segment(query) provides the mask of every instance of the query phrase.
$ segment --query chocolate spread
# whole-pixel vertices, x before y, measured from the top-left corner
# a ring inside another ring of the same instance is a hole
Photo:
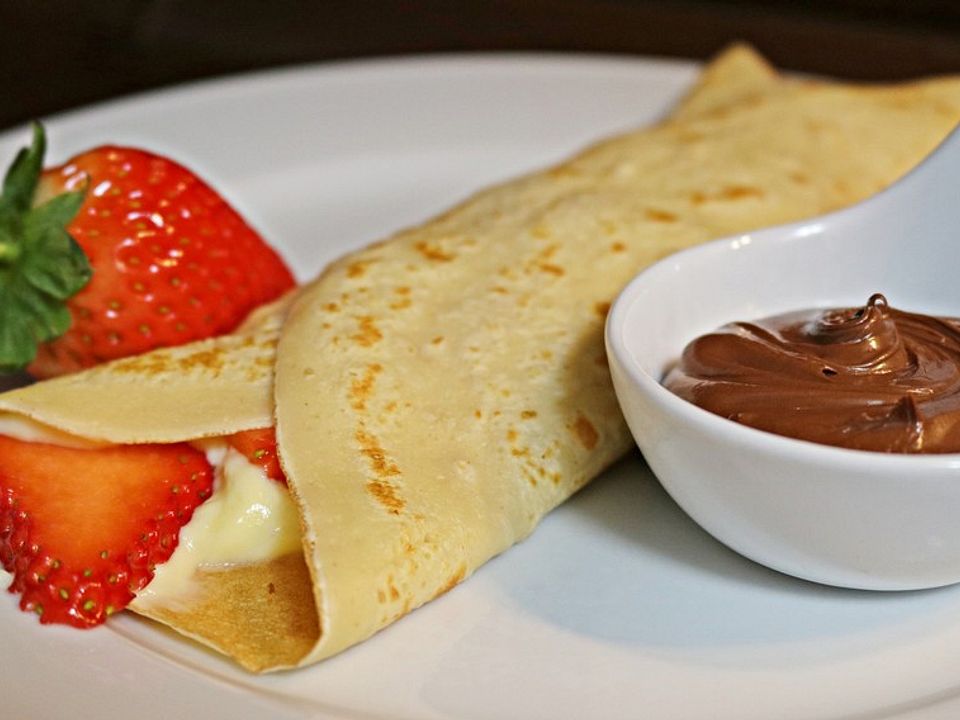
[[[934,317],[900,311],[890,307],[883,295],[874,294],[864,307],[794,312],[750,322],[734,322],[694,340],[684,350],[680,362],[666,374],[664,385],[676,394],[716,414],[762,430],[824,444],[864,450],[901,453],[960,453],[960,319]]]

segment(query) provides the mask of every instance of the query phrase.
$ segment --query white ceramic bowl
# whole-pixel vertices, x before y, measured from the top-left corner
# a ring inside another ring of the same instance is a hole
[[[721,240],[671,256],[640,274],[619,296],[608,317],[606,340],[614,384],[626,419],[650,467],[682,508],[714,537],[751,559],[789,574],[827,584],[864,589],[895,590],[934,587],[960,581],[960,454],[907,456],[841,449],[773,435],[721,418],[678,398],[660,385],[661,376],[691,339],[726,323],[808,308],[863,305],[873,292],[883,292],[895,308],[960,318],[960,137],[956,133],[917,170],[889,190],[853,208],[807,222]]]

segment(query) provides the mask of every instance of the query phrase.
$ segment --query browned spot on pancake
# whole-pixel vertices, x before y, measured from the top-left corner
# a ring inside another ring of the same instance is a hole
[[[370,261],[356,261],[347,266],[346,271],[347,278],[355,278],[363,276],[365,274],[367,267],[370,263]]]
[[[177,363],[179,369],[188,371],[193,369],[198,368],[218,374],[222,369],[224,364],[224,353],[221,348],[216,347],[209,350],[200,351],[180,358]]]
[[[455,573],[451,575],[449,579],[439,588],[435,596],[438,597],[448,592],[462,581],[466,574],[466,565],[462,563]]]
[[[334,302],[328,302],[322,308],[328,312],[337,312],[340,308],[338,304]]]
[[[516,457],[523,457],[529,455],[529,450],[527,447],[517,448],[516,447],[511,449],[511,454]]]
[[[798,171],[793,172],[789,173],[789,177],[793,182],[797,184],[804,185],[809,183],[810,179],[808,175],[802,172]]]
[[[556,253],[559,249],[558,244],[553,244],[541,250],[536,256],[523,265],[523,272],[528,275],[538,271],[555,275],[562,276],[565,272],[564,268],[555,263],[549,261]],[[508,273],[501,271],[500,274],[506,277],[511,277]]]
[[[579,414],[574,422],[572,429],[579,442],[587,450],[593,450],[597,445],[599,438],[599,434],[593,425],[584,415]]]
[[[530,471],[527,467],[522,467],[521,471],[524,476],[528,481],[532,487],[537,487],[538,484],[537,479]]]
[[[547,273],[559,276],[565,275],[565,270],[561,267],[555,264],[547,263],[541,263],[537,266],[541,271]]]
[[[366,367],[361,377],[354,379],[351,383],[349,394],[351,405],[356,411],[362,411],[366,410],[366,403],[372,393],[375,383],[377,374],[382,371],[382,366],[377,363],[372,363]]]
[[[475,417],[478,419],[482,418],[482,413],[480,409],[476,409],[474,412]]]
[[[456,256],[443,250],[443,249],[436,245],[422,241],[415,244],[415,247],[420,254],[427,259],[436,262],[449,262],[455,259]]]
[[[720,192],[718,198],[724,200],[740,200],[750,198],[758,198],[763,197],[764,193],[761,189],[749,186],[735,185],[723,188]]]
[[[509,294],[509,290],[506,288],[502,286],[494,286],[492,289],[493,292],[500,294]]]
[[[700,205],[708,202],[721,201],[719,202],[744,200],[751,198],[761,198],[764,194],[762,190],[754,187],[739,185],[731,185],[723,188],[711,195],[698,191],[691,193],[690,198],[691,203],[695,205]]]
[[[358,320],[358,332],[351,337],[359,345],[366,347],[371,346],[382,339],[382,334],[376,325],[373,316],[361,316]]]
[[[408,298],[402,298],[390,304],[389,308],[396,310],[406,309],[412,305],[412,301]]]
[[[579,176],[580,172],[571,164],[564,164],[552,168],[547,171],[548,176],[557,180],[568,178],[573,178]]]
[[[597,315],[602,318],[606,318],[611,306],[611,302],[597,302],[594,306],[594,310]]]
[[[360,445],[360,451],[367,458],[374,473],[381,478],[385,478],[400,475],[399,467],[387,457],[385,450],[381,447],[377,438],[360,426],[356,432],[355,436]]]
[[[656,222],[670,223],[678,221],[678,217],[673,213],[667,211],[651,208],[647,208],[645,211],[645,217],[649,220]]]
[[[444,341],[444,337],[442,336],[436,336],[431,340],[431,344],[436,345],[440,344]]]
[[[176,357],[164,352],[156,352],[115,362],[112,367],[113,371],[119,373],[134,373],[148,375],[155,375],[175,371],[188,372],[199,370],[217,376],[224,369],[226,349],[219,346],[213,346],[208,349],[200,350],[187,355]],[[270,350],[273,346],[264,346],[264,350]]]
[[[367,490],[391,515],[399,515],[403,510],[405,506],[403,499],[398,497],[394,486],[388,482],[380,480],[372,480],[367,483]]]
[[[533,410],[525,410],[520,413],[520,417],[523,419],[531,419],[537,417],[537,412]]]
[[[268,594],[275,594],[276,590],[275,586],[273,582],[269,582],[267,586],[267,590]]]
[[[248,368],[244,374],[244,378],[245,382],[250,383],[255,383],[259,381],[265,374],[257,371],[256,368]]]
[[[383,590],[378,590],[377,593],[378,602],[382,604],[386,602],[386,595]]]
[[[516,430],[511,428],[507,431],[506,435],[506,439],[511,443],[517,440],[518,434]],[[496,413],[499,414],[499,412]]]
[[[610,246],[610,250],[615,253],[623,253],[626,249],[626,245],[621,242],[615,242]]]
[[[389,587],[390,597],[391,601],[396,601],[400,599],[400,594],[397,588],[391,583]]]
[[[114,373],[134,373],[148,375],[155,375],[170,371],[175,365],[173,360],[168,355],[159,353],[153,353],[146,355],[138,356],[114,362],[111,368]]]
[[[552,482],[556,485],[560,484],[561,480],[561,476],[559,472],[555,472],[551,474],[551,478]]]
[[[395,288],[394,292],[399,295],[405,296],[410,294],[411,290],[409,287],[405,286]]]
[[[395,462],[388,458],[386,453],[375,436],[365,430],[362,425],[356,432],[356,438],[360,446],[360,452],[367,458],[376,478],[367,482],[366,489],[390,514],[398,515],[405,509],[405,502],[388,478],[400,475],[400,471]]]
[[[527,460],[527,464],[531,469],[536,471],[536,475],[541,479],[543,479],[547,476],[547,472],[545,468],[534,460],[530,459],[531,460]]]
[[[384,408],[386,412],[394,412],[397,410],[398,406],[396,401],[391,401]]]

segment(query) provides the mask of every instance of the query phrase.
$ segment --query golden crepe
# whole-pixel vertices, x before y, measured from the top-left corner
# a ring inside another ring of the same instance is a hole
[[[938,144],[960,117],[960,79],[871,88],[782,79],[749,49],[736,46],[711,64],[674,114],[655,127],[604,141],[561,165],[488,189],[435,219],[338,261],[295,297],[263,310],[235,335],[150,354],[0,395],[0,408],[82,437],[118,443],[187,441],[276,423],[281,458],[300,512],[305,555],[202,572],[203,592],[190,607],[152,608],[146,614],[231,656],[249,670],[260,671],[311,664],[352,645],[463,580],[486,561],[530,533],[541,518],[633,445],[611,388],[602,342],[604,316],[614,296],[636,271],[671,252],[719,236],[821,213],[864,198],[898,178]]]

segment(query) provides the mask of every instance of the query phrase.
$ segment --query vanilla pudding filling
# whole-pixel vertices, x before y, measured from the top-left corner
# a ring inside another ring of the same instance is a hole
[[[129,607],[140,610],[159,606],[170,608],[187,605],[200,589],[198,574],[226,569],[232,566],[269,561],[301,550],[300,528],[297,509],[285,485],[269,478],[265,470],[249,460],[222,438],[211,438],[192,442],[193,446],[204,452],[215,473],[212,496],[196,508],[190,521],[181,528],[177,547],[169,559],[155,568],[153,579],[139,592]],[[23,417],[0,413],[0,433],[19,440],[63,445],[69,447],[94,448],[104,446],[54,429]]]

